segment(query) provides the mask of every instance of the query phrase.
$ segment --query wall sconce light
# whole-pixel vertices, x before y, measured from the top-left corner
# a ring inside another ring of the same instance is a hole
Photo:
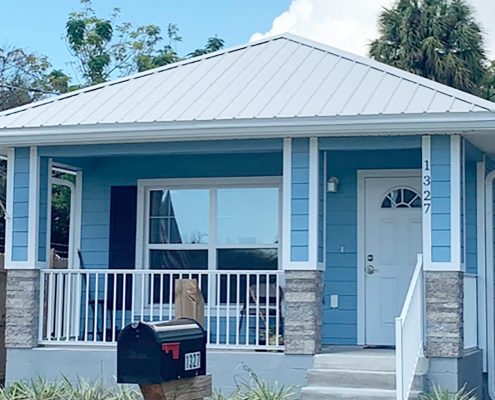
[[[333,176],[334,177],[330,177],[327,182],[327,192],[334,193],[338,192],[338,188],[339,182],[338,178]]]

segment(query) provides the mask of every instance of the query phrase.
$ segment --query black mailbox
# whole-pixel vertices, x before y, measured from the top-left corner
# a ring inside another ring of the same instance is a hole
[[[172,321],[153,323],[133,323],[125,327],[119,335],[117,345],[117,382],[149,385],[179,379],[192,377],[206,374],[206,332],[199,323],[192,319],[184,318]]]

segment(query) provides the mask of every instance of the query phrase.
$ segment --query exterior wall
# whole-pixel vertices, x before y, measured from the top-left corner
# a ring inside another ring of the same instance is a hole
[[[282,172],[282,154],[270,153],[259,153],[257,154],[231,154],[155,156],[75,158],[62,158],[54,160],[70,165],[76,166],[83,169],[82,227],[81,236],[81,249],[85,268],[108,268],[108,253],[110,210],[110,186],[137,185],[137,179],[168,178],[197,178],[220,177],[253,176],[280,176]]]
[[[451,261],[451,149],[450,136],[435,136],[431,138],[431,258],[433,262],[447,262]]]
[[[116,353],[114,349],[72,349],[38,348],[36,349],[9,349],[7,355],[7,384],[19,380],[28,380],[40,376],[48,380],[62,379],[62,375],[75,382],[79,377],[92,381],[99,379],[110,384],[115,383],[116,371]],[[212,374],[214,388],[221,391],[225,394],[232,392],[235,388],[235,381],[241,378],[249,378],[243,367],[249,367],[262,379],[268,382],[277,382],[282,385],[291,386],[295,385],[302,386],[306,383],[306,371],[312,367],[313,361],[312,356],[292,355],[286,355],[282,353],[257,353],[226,351],[209,351],[208,356],[208,373]],[[56,365],[58,368],[47,368],[47,365]]]
[[[13,231],[12,236],[12,261],[28,261],[28,239],[29,211],[30,155],[30,148],[15,148],[14,153],[13,194],[12,217],[12,227]]]
[[[327,177],[336,176],[339,180],[339,188],[337,193],[327,193],[326,210],[327,214],[326,223],[326,271],[324,275],[323,314],[323,345],[350,345],[357,344],[357,200],[357,169],[402,169],[421,168],[421,151],[417,149],[390,150],[350,151],[327,151]],[[339,295],[339,307],[335,309],[330,308],[330,295]]]
[[[309,260],[309,253],[308,249],[309,237],[309,161],[309,139],[295,139],[292,141],[291,186],[291,248],[290,253],[291,261],[301,262]]]

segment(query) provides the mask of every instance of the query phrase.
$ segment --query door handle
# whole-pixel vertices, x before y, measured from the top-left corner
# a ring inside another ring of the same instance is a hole
[[[368,265],[366,268],[366,272],[368,275],[372,275],[373,274],[377,271],[374,267],[373,265]]]

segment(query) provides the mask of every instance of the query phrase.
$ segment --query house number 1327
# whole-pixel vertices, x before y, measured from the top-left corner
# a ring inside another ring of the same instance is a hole
[[[422,184],[423,188],[423,206],[425,214],[429,214],[431,207],[431,175],[430,164],[429,160],[425,160],[424,162],[423,175],[423,180]]]

